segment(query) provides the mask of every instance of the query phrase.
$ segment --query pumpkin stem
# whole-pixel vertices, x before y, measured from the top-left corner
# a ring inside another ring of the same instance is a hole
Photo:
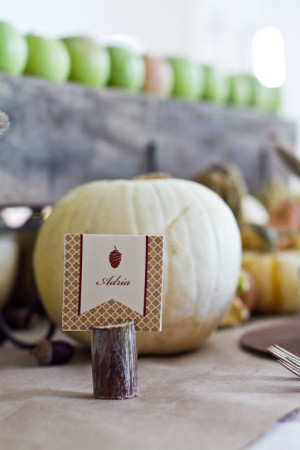
[[[140,175],[133,178],[135,180],[140,180],[157,179],[167,179],[172,177],[168,174],[167,173],[153,172],[154,173],[149,173]]]

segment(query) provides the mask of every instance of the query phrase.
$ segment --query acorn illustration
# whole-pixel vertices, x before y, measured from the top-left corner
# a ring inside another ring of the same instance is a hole
[[[120,263],[122,258],[122,254],[120,253],[116,247],[116,246],[113,247],[115,248],[109,255],[109,260],[112,267],[112,268],[116,268],[118,267]]]

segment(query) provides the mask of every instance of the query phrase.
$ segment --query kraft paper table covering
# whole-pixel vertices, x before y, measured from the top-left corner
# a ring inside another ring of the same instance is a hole
[[[249,354],[239,348],[238,339],[241,334],[256,326],[261,326],[265,321],[229,330],[219,330],[213,334],[203,347],[195,352],[173,357],[148,357],[139,359],[139,397],[131,400],[116,401],[92,399],[92,378],[90,357],[87,352],[80,351],[72,362],[64,366],[39,367],[32,356],[8,343],[0,348],[1,373],[0,378],[0,448],[7,450],[70,450],[95,449],[116,450],[213,449],[239,449],[255,438],[280,416],[300,406],[300,381],[274,361]]]

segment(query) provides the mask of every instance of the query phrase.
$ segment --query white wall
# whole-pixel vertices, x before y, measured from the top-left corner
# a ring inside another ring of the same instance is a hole
[[[191,0],[107,0],[103,1],[95,0],[0,0],[0,18],[11,21],[24,32],[34,32],[56,37],[57,36],[72,34],[86,34],[100,38],[104,35],[113,34],[127,34],[132,35],[140,39],[146,47],[158,53],[184,53],[187,46],[185,33],[187,13],[190,8]]]

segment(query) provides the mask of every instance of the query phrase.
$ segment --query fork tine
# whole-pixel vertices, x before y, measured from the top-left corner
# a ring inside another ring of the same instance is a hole
[[[298,369],[296,370],[300,370],[300,364],[299,362],[294,360],[291,358],[287,357],[286,360],[286,362],[289,362],[291,364],[296,368]]]
[[[286,363],[290,365],[290,366],[295,368],[295,370],[299,370],[300,372],[300,365],[294,362],[288,358],[288,359],[285,360]]]
[[[272,347],[273,351],[282,356],[287,356],[288,352],[288,351],[279,346],[275,345],[273,346]]]
[[[297,371],[297,370],[285,363],[285,361],[279,360],[278,361],[279,363],[288,370],[294,374],[300,377],[300,372]]]
[[[278,346],[272,346],[268,348],[268,351],[277,357],[284,359],[288,359],[299,365],[300,365],[300,358],[284,349]]]
[[[285,357],[284,353],[283,353],[278,350],[273,346],[272,346],[267,349],[271,354],[277,358],[285,358]]]
[[[280,352],[285,355],[289,358],[293,360],[297,363],[300,364],[300,358],[296,355],[277,345],[275,345],[275,348]]]
[[[300,376],[300,370],[298,370],[290,366],[287,362],[282,360],[278,360],[278,362],[291,372],[298,376],[299,378]]]
[[[273,346],[268,347],[268,351],[274,356],[276,357],[278,362],[287,369],[291,372],[300,377],[300,358],[279,346],[275,345]]]
[[[273,346],[271,346],[266,349],[273,354],[273,353],[276,354],[274,353],[279,354],[281,353]]]

